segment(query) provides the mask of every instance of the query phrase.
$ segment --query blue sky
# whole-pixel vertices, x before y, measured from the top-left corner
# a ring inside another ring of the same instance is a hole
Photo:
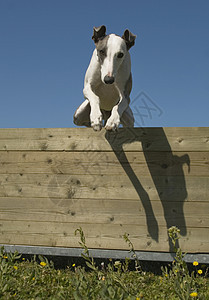
[[[126,28],[130,29],[137,37],[135,46],[130,49],[132,61],[133,87],[131,97],[137,126],[208,126],[209,104],[209,0],[177,0],[173,1],[167,0],[110,1],[30,0],[0,0],[0,128],[29,127],[75,127],[72,120],[74,112],[83,100],[83,83],[85,72],[88,66],[94,46],[92,39],[93,26],[105,24],[107,28],[107,33],[115,33],[122,35]]]

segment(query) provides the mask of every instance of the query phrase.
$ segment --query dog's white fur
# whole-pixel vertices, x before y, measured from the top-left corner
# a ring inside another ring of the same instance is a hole
[[[90,63],[85,76],[83,93],[86,100],[79,106],[74,115],[74,122],[76,125],[92,127],[96,131],[101,130],[103,120],[104,120],[106,130],[116,131],[121,122],[123,126],[134,127],[134,119],[133,114],[129,106],[130,100],[129,96],[132,88],[131,65],[130,55],[128,51],[131,46],[133,46],[136,37],[127,29],[122,37],[120,37],[114,34],[107,35],[105,33],[106,29],[104,25],[99,27],[94,27],[94,34],[92,38],[95,42],[96,48],[93,53]]]

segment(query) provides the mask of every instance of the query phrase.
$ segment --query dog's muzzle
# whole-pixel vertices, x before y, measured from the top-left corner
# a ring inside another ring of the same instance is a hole
[[[110,84],[114,83],[114,79],[115,80],[113,76],[108,76],[107,74],[104,78],[105,85],[106,84]]]

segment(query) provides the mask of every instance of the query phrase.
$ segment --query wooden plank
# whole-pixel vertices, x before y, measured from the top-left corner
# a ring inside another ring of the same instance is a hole
[[[114,152],[72,152],[68,153],[64,152],[35,152],[7,151],[3,152],[0,152],[0,174],[21,173],[64,174],[73,174],[75,175],[88,173],[89,175],[116,174],[135,173],[137,177],[147,176],[151,174],[153,176],[184,176],[209,176],[209,152],[189,152],[189,154],[184,152],[176,152],[172,153],[168,152],[147,152],[146,154],[141,152],[119,152],[115,154]]]
[[[60,137],[64,137],[68,136],[69,138],[73,135],[74,136],[79,136],[84,135],[90,137],[94,137],[95,139],[95,134],[99,136],[106,132],[103,128],[101,132],[95,132],[90,128],[0,128],[0,139],[19,139],[20,137],[25,140],[38,139],[57,139]],[[140,127],[136,127],[131,129],[131,130],[136,131],[141,133],[141,136],[146,134],[151,135],[154,131],[159,137],[162,133],[161,130],[163,130],[167,136],[172,137],[183,136],[187,136],[191,135],[195,137],[202,136],[208,136],[209,127],[163,127],[165,128],[159,127],[143,127],[145,128]],[[122,129],[120,127],[119,132],[126,131],[130,134],[130,129]]]
[[[8,150],[55,151],[108,151],[124,149],[126,151],[171,151],[189,151],[191,148],[195,151],[209,151],[209,127],[193,128],[143,128],[121,129],[116,133],[108,133],[103,129],[100,133],[93,132],[92,128],[44,129],[0,129],[0,150]]]
[[[95,176],[85,175],[80,175],[76,176],[57,174],[53,175],[33,174],[14,174],[4,175],[0,174],[0,197],[14,197],[31,198],[35,197],[39,198],[62,199],[86,199],[90,198],[99,199],[128,199],[141,200],[146,202],[153,200],[165,202],[178,201],[184,202],[185,201],[208,201],[208,195],[209,177],[186,177],[186,178],[179,176],[159,176],[135,178],[130,178],[125,174],[115,177],[115,175],[99,175]]]
[[[77,224],[67,224],[65,223],[57,225],[57,223],[44,222],[16,221],[7,221],[2,224],[1,240],[1,244],[10,244],[47,246],[68,247],[78,247],[79,238],[74,235],[75,230],[78,228]],[[128,249],[127,245],[122,238],[124,233],[129,233],[129,236],[134,245],[136,250],[153,251],[169,251],[169,246],[168,237],[166,228],[161,228],[158,241],[153,240],[147,232],[146,226],[114,225],[114,231],[112,224],[97,224],[95,227],[94,223],[90,224],[79,224],[84,230],[86,236],[87,246],[90,248],[115,249]],[[183,251],[200,252],[207,252],[209,247],[208,232],[208,228],[188,228],[186,237],[182,236],[180,243]]]
[[[209,203],[200,201],[196,203],[184,202],[170,202],[165,204],[158,201],[151,201],[151,205],[153,212],[145,210],[142,203],[139,201],[130,199],[126,200],[104,199],[106,200],[96,199],[84,199],[74,200],[56,199],[34,198],[21,198],[17,199],[13,198],[0,198],[0,216],[1,222],[11,220],[22,221],[20,220],[38,222],[40,221],[60,223],[79,223],[91,224],[93,220],[95,224],[114,224],[139,225],[144,226],[148,219],[149,225],[155,225],[157,220],[158,226],[165,226],[169,227],[175,224],[180,228],[186,226],[200,228],[209,228],[209,217],[208,213],[209,209]]]

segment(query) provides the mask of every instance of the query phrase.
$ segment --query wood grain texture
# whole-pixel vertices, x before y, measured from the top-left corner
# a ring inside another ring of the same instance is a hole
[[[87,128],[72,128],[40,129],[1,129],[0,146],[0,150],[51,151],[112,151],[112,149],[120,151],[122,149],[126,151],[171,151],[190,151],[188,150],[198,151],[209,150],[209,127],[195,128],[184,128],[143,128],[121,129],[116,133],[107,133],[104,128],[101,132],[94,132]]]
[[[181,230],[182,237],[180,243],[184,251],[209,253],[209,128],[146,128],[120,129],[117,134],[107,133],[103,130],[97,133],[90,129],[78,128],[58,129],[0,129],[0,244],[10,244],[70,247],[79,247],[78,238],[74,235],[74,231],[81,226],[86,234],[87,245],[91,248],[118,249],[129,249],[122,236],[125,232],[129,233],[136,250],[147,251],[172,251],[168,238],[167,230],[170,226],[177,225]]]

